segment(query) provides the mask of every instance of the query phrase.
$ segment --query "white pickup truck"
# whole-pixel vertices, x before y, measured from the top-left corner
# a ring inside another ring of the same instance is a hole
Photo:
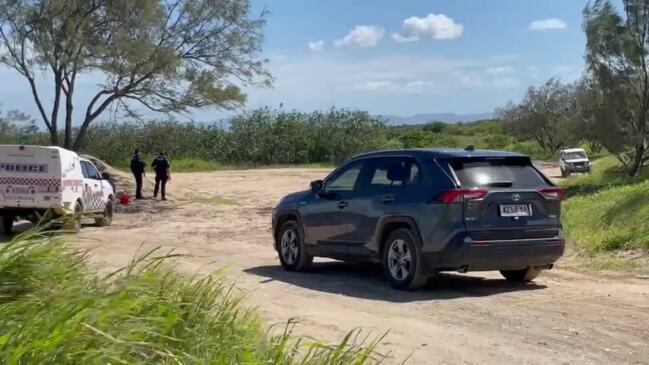
[[[74,227],[77,231],[81,229],[82,218],[93,218],[98,225],[105,226],[110,225],[112,221],[115,194],[113,186],[106,174],[102,175],[91,161],[80,157],[77,153],[58,147],[26,146],[15,145],[0,145],[0,214],[3,222],[2,227],[5,233],[10,234],[14,221],[19,217],[38,222],[38,217],[49,211],[56,216],[61,216],[67,213],[74,213]]]
[[[564,149],[560,151],[559,165],[560,165],[561,176],[564,178],[570,176],[571,173],[579,172],[584,173],[592,173],[592,164],[583,148],[572,148],[570,149]]]

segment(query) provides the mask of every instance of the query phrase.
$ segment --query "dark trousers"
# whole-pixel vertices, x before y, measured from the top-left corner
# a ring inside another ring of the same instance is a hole
[[[142,199],[142,192],[143,178],[143,174],[139,173],[134,173],[135,180],[136,184],[136,199]]]
[[[161,194],[161,198],[164,199],[166,198],[165,194],[166,190],[166,185],[168,178],[167,176],[162,176],[156,175],[155,180],[154,197],[157,197],[159,190]]]

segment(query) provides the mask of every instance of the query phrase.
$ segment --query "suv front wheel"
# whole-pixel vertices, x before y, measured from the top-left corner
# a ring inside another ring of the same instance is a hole
[[[382,261],[385,275],[391,286],[397,289],[401,289],[412,290],[420,288],[426,283],[427,277],[422,274],[421,255],[415,240],[409,229],[397,229],[389,235],[384,245]]]
[[[280,229],[277,239],[277,249],[281,264],[284,269],[288,271],[306,271],[311,265],[314,257],[307,254],[304,243],[299,232],[299,227],[296,221],[290,221],[283,224]]]

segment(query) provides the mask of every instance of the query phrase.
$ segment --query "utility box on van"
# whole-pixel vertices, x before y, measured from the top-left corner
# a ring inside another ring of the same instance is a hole
[[[74,228],[78,231],[81,227],[81,219],[85,217],[94,218],[98,225],[109,225],[112,220],[115,193],[112,185],[89,160],[81,158],[77,153],[58,147],[0,145],[0,214],[3,219],[3,228],[6,233],[10,233],[14,221],[19,217],[34,221],[49,211],[56,216],[61,216],[67,213],[74,213]]]

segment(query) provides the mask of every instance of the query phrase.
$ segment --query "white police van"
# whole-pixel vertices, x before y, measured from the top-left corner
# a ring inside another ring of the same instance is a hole
[[[57,147],[10,145],[0,145],[0,215],[3,219],[2,227],[7,234],[11,232],[14,221],[19,217],[36,222],[47,212],[57,217],[74,212],[73,228],[77,231],[81,229],[82,218],[93,218],[100,227],[110,225],[112,221],[115,194],[113,186],[106,174],[102,175],[93,163],[72,151]]]

